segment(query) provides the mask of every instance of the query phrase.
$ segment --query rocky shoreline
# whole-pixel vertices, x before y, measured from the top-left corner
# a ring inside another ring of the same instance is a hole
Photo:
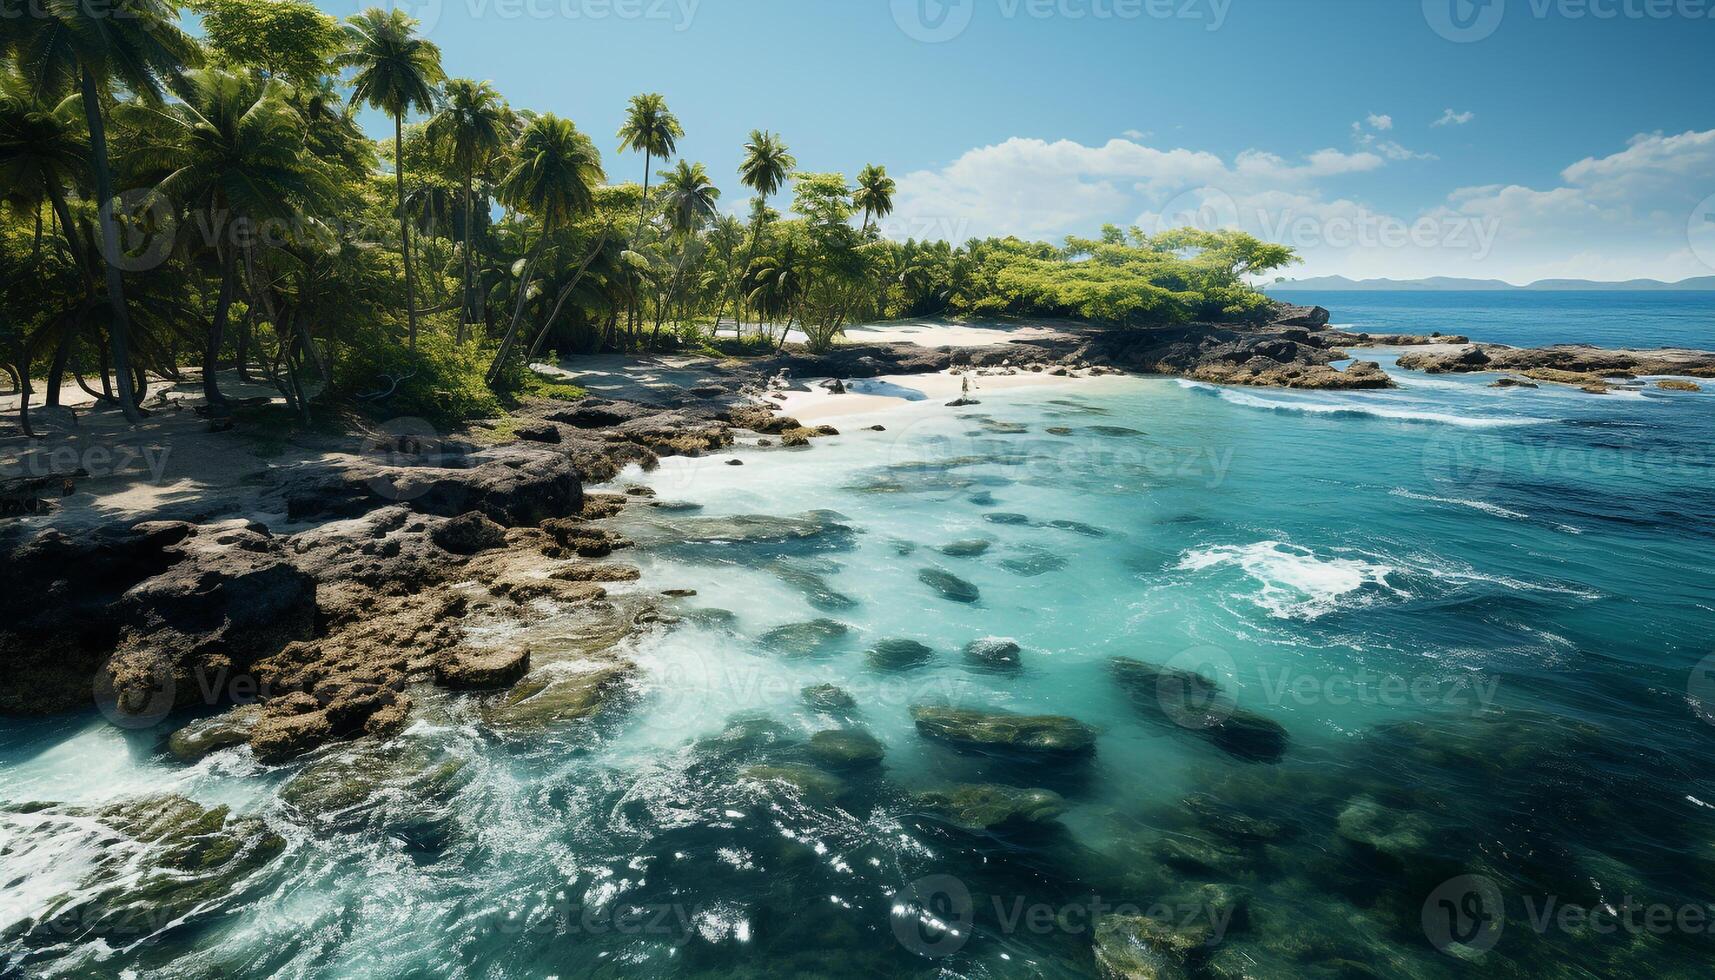
[[[821,355],[793,352],[722,368],[655,403],[603,398],[532,403],[507,422],[511,440],[485,447],[469,439],[374,436],[265,471],[252,487],[211,489],[178,518],[62,529],[40,514],[0,524],[0,551],[24,588],[0,598],[0,714],[30,716],[88,709],[92,699],[118,723],[146,728],[179,711],[193,719],[169,744],[182,759],[245,742],[264,763],[288,760],[328,742],[397,732],[425,691],[503,692],[486,711],[498,723],[579,719],[595,713],[636,669],[612,648],[624,637],[673,624],[670,595],[610,594],[605,585],[638,579],[636,567],[608,560],[631,542],[606,525],[625,508],[663,506],[645,486],[596,495],[583,486],[613,481],[628,464],[652,469],[661,457],[722,451],[741,433],[760,446],[802,447],[837,430],[781,415],[767,396],[769,378],[856,378],[935,372],[1094,374],[1115,371],[1168,374],[1217,383],[1317,389],[1381,389],[1394,384],[1374,361],[1333,368],[1358,343],[1434,345],[1399,357],[1400,366],[1433,372],[1501,371],[1594,387],[1615,375],[1668,374],[1715,377],[1715,354],[1692,351],[1612,351],[1573,346],[1528,350],[1465,342],[1465,337],[1382,337],[1327,330],[1327,310],[1282,306],[1270,323],[1250,328],[1200,326],[1123,333],[1091,330],[1048,334],[984,347],[931,349],[908,343],[852,344]],[[577,610],[588,627],[580,669],[570,672],[527,649],[484,649],[468,642],[466,623],[539,621],[545,606]]]

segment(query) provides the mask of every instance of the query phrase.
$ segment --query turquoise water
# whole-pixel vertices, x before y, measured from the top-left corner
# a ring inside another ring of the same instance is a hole
[[[951,410],[930,399],[851,421],[807,452],[740,447],[741,468],[719,457],[670,460],[641,479],[687,511],[634,507],[623,520],[645,574],[634,590],[696,589],[670,608],[683,620],[629,644],[642,669],[620,711],[520,738],[487,731],[475,702],[422,694],[423,717],[386,749],[337,747],[319,758],[265,773],[238,748],[183,767],[159,750],[162,731],[124,732],[93,718],[8,726],[0,752],[0,800],[92,801],[169,791],[263,817],[287,845],[242,891],[126,944],[73,932],[14,966],[24,972],[144,976],[1092,976],[1091,915],[1129,904],[1202,941],[1181,966],[1191,976],[1694,976],[1710,962],[1711,938],[1681,913],[1715,902],[1715,726],[1699,718],[1696,694],[1715,690],[1694,668],[1715,649],[1709,550],[1715,538],[1715,394],[1488,389],[1483,378],[1398,374],[1400,391],[1342,394],[1226,389],[1165,379],[1104,378],[976,394],[982,405]],[[1093,757],[1048,759],[958,752],[915,731],[911,707],[940,703],[1075,717],[1097,731]],[[1108,665],[1115,656],[1200,671],[1231,695],[1214,709],[1254,714],[1284,727],[1284,751],[1247,755],[1122,690]],[[0,818],[4,920],[33,916],[88,867],[78,841],[46,842]],[[1058,819],[970,830],[913,795],[965,782],[1051,789],[1065,799]],[[840,772],[804,768],[811,734],[860,726],[886,746],[880,767]],[[382,789],[316,811],[281,789],[299,771],[344,765],[382,780]],[[1555,911],[1624,909],[1625,899],[1681,917],[1665,932],[1562,924]],[[885,639],[914,639],[932,652],[913,670],[877,670],[867,652]],[[1017,641],[1020,670],[979,668],[961,650],[983,636]],[[739,543],[725,515],[801,517],[790,533]],[[770,630],[823,618],[846,633],[795,652]],[[805,705],[800,689],[823,682],[845,688],[857,703],[842,716]],[[548,653],[570,625],[551,620],[506,638]],[[927,568],[975,586],[976,601],[952,601],[923,580]],[[1476,894],[1499,933],[1437,916],[1469,910]]]
[[[1332,311],[1334,325],[1357,331],[1407,333],[1460,333],[1480,341],[1523,346],[1537,346],[1561,343],[1584,343],[1613,347],[1647,347],[1672,346],[1708,349],[1715,346],[1715,293],[1679,291],[1645,292],[1586,291],[1550,292],[1477,292],[1451,291],[1341,292],[1281,291],[1277,297],[1295,304],[1321,304]]]

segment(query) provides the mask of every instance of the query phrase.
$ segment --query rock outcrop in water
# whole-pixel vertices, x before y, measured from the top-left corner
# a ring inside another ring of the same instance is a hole
[[[1070,717],[1053,715],[1034,716],[942,706],[922,705],[910,709],[919,734],[963,748],[996,752],[1015,752],[1029,755],[1074,756],[1094,753],[1096,730]]]
[[[0,920],[0,940],[13,956],[27,956],[32,949],[94,943],[118,950],[169,931],[193,929],[235,909],[286,844],[259,819],[232,816],[226,807],[207,808],[177,795],[134,798],[93,808],[37,803],[0,809],[0,828],[8,857],[36,867],[60,889],[33,919]]]
[[[1041,788],[1021,788],[992,784],[969,784],[917,793],[911,799],[915,806],[959,828],[972,831],[985,831],[1009,825],[1033,824],[1051,821],[1066,811],[1067,804],[1059,794]]]
[[[1285,729],[1272,720],[1234,705],[1216,682],[1196,673],[1153,665],[1118,656],[1109,661],[1110,674],[1135,707],[1145,715],[1203,737],[1222,750],[1244,761],[1274,763],[1281,759],[1289,739]]]
[[[1561,345],[1539,348],[1519,348],[1495,344],[1478,344],[1465,347],[1406,353],[1399,358],[1400,367],[1432,373],[1461,373],[1483,371],[1508,371],[1538,380],[1575,384],[1599,383],[1608,379],[1627,379],[1647,375],[1674,375],[1715,378],[1715,352],[1684,349],[1610,349],[1584,345]]]

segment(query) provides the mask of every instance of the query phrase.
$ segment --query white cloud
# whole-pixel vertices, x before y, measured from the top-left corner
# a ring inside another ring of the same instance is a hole
[[[1148,138],[1152,134],[1134,128],[1125,130],[1120,134],[1131,140],[1136,141],[1141,141]]]
[[[1367,123],[1373,129],[1380,131],[1387,131],[1392,129],[1394,125],[1391,115],[1370,113],[1367,117]]]
[[[1475,113],[1471,111],[1457,112],[1451,108],[1447,108],[1441,117],[1434,121],[1431,126],[1439,127],[1452,125],[1459,126],[1467,124],[1475,118]]]
[[[1291,274],[1408,277],[1439,275],[1491,277],[1517,282],[1550,277],[1673,279],[1715,273],[1688,243],[1688,226],[1699,202],[1715,188],[1715,130],[1676,134],[1641,134],[1616,153],[1576,161],[1549,187],[1504,182],[1455,188],[1416,211],[1394,212],[1368,204],[1344,185],[1355,175],[1383,170],[1394,160],[1422,157],[1379,138],[1351,152],[1331,148],[1296,157],[1254,148],[1229,157],[1186,148],[1160,149],[1120,139],[1098,146],[1020,138],[970,150],[944,168],[913,172],[900,178],[896,215],[888,231],[897,237],[942,237],[957,241],[974,236],[1010,234],[1056,241],[1068,234],[1091,234],[1102,222],[1136,223],[1147,228],[1189,220],[1235,227],[1296,247],[1307,261]]]

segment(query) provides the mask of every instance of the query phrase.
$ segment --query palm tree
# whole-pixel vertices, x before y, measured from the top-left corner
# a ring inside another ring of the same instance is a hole
[[[894,206],[893,200],[897,185],[886,173],[885,167],[871,164],[863,168],[857,179],[857,188],[853,196],[853,203],[864,208],[863,232],[867,236],[872,214],[878,220],[892,213]]]
[[[555,231],[592,208],[596,189],[605,179],[598,150],[586,135],[577,130],[573,123],[545,113],[532,120],[522,134],[515,152],[516,164],[498,185],[499,197],[508,207],[540,217],[542,229],[520,276],[513,318],[487,375],[490,385],[498,378],[517,335],[529,293],[530,274],[542,250]]]
[[[123,10],[85,0],[47,0],[27,16],[8,16],[3,39],[39,96],[77,89],[89,134],[90,158],[99,210],[107,298],[112,311],[110,330],[120,406],[128,421],[139,421],[129,354],[129,320],[118,259],[122,254],[113,206],[113,191],[102,105],[104,95],[118,87],[151,104],[161,103],[165,83],[199,58],[197,43],[177,27],[177,10],[165,0],[127,0]]]
[[[292,105],[290,87],[277,80],[261,81],[249,75],[214,69],[192,71],[180,91],[181,101],[161,108],[126,103],[117,110],[137,135],[127,157],[128,171],[160,177],[155,190],[169,201],[180,202],[203,215],[199,225],[208,236],[220,267],[220,286],[203,353],[204,396],[212,407],[225,404],[214,372],[227,323],[241,251],[247,250],[264,221],[292,219],[303,205],[326,198],[329,186],[305,149],[304,121]]]
[[[11,72],[0,79],[0,187],[4,187],[6,198],[38,214],[44,202],[50,205],[76,266],[88,277],[83,248],[67,199],[66,189],[77,186],[79,175],[87,170],[89,148],[81,128],[79,100],[75,95],[55,103],[40,100],[30,84],[17,74]]]
[[[465,340],[466,325],[475,319],[472,255],[473,244],[472,189],[476,174],[490,163],[505,147],[512,134],[507,106],[491,83],[454,78],[444,85],[442,107],[429,121],[425,135],[451,160],[463,179],[463,269],[461,313],[458,335],[459,343]]]
[[[695,232],[718,215],[717,203],[721,193],[710,180],[703,164],[681,160],[674,170],[660,172],[667,192],[664,204],[669,227],[681,242],[681,255],[667,298],[669,304],[676,298],[684,270],[688,262],[689,241]],[[657,313],[654,336],[658,337],[662,316]]]
[[[662,95],[657,93],[635,95],[630,101],[625,122],[617,133],[620,142],[620,151],[645,152],[643,195],[639,208],[638,233],[640,237],[647,206],[649,182],[653,156],[670,157],[676,150],[676,140],[685,134],[676,118],[669,110]]]
[[[765,215],[767,199],[781,188],[797,163],[785,143],[776,136],[764,130],[753,130],[745,147],[745,154],[739,169],[742,183],[757,194],[763,207],[753,209],[752,232],[745,259],[739,270],[741,275],[747,269],[754,254]],[[742,323],[737,320],[739,314],[738,297],[734,295],[735,336],[742,332]],[[718,332],[719,317],[715,325]]]
[[[336,66],[354,69],[352,102],[362,101],[387,113],[395,122],[395,174],[397,206],[402,240],[402,259],[405,272],[409,343],[415,349],[417,330],[414,271],[411,257],[409,219],[405,208],[403,134],[403,118],[411,110],[425,111],[433,107],[434,87],[442,78],[439,47],[416,34],[417,22],[397,9],[370,8],[348,19],[347,32],[353,49],[335,59]]]
[[[645,152],[643,191],[639,204],[639,213],[633,248],[640,248],[648,201],[649,182],[653,157],[659,156],[665,158],[676,152],[676,140],[684,135],[682,128],[659,93],[638,94],[630,100],[625,121],[616,135],[620,140],[620,151]],[[636,319],[635,305],[628,315],[628,324]]]

